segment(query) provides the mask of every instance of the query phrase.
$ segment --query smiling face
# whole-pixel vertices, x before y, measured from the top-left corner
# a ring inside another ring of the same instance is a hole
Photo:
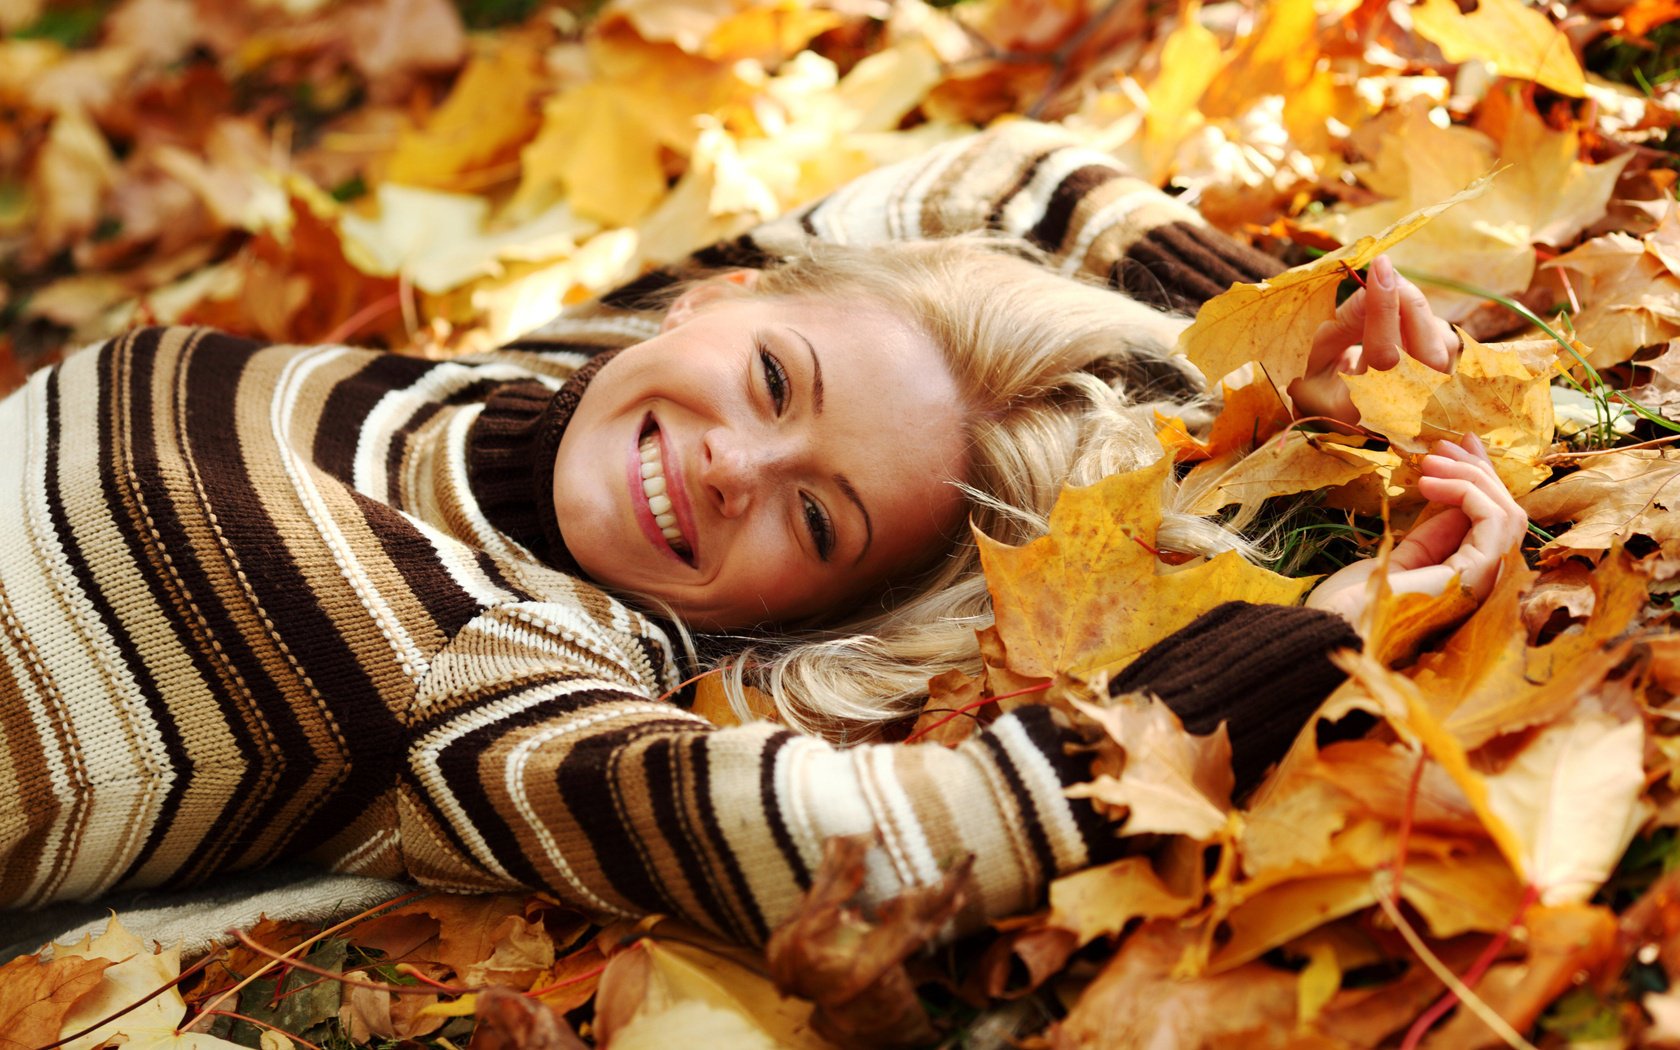
[[[964,416],[957,387],[937,348],[926,336],[873,305],[814,299],[714,298],[716,286],[704,285],[674,305],[661,335],[621,352],[591,382],[563,436],[555,466],[555,509],[568,549],[589,578],[610,587],[665,601],[698,628],[723,629],[778,623],[847,610],[924,565],[962,519],[962,496],[950,482],[965,477]]]

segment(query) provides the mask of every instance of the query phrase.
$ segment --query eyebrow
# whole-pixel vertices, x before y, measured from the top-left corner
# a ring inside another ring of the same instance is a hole
[[[811,341],[799,331],[790,327],[787,329],[798,337],[805,345],[811,358],[813,371],[812,396],[814,411],[818,415],[822,414],[824,402],[824,383],[820,360]]]
[[[863,518],[866,531],[866,537],[865,542],[858,556],[854,561],[854,566],[860,563],[869,550],[873,536],[872,521],[868,512],[855,488],[843,474],[834,474],[833,480],[847,498],[856,506]]]

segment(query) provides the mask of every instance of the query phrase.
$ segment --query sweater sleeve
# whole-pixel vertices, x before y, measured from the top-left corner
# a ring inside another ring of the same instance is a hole
[[[759,943],[793,910],[820,862],[824,840],[837,834],[873,837],[864,892],[875,901],[939,880],[953,862],[975,855],[973,893],[958,927],[1033,907],[1052,878],[1089,864],[1092,839],[1105,835],[1085,803],[1066,799],[1063,787],[1088,778],[1084,760],[1065,753],[1060,732],[1041,708],[1010,715],[961,747],[885,744],[841,748],[767,724],[722,728],[659,698],[644,639],[563,605],[524,604],[489,610],[463,629],[438,658],[415,703],[399,810],[401,850],[410,875],[452,891],[540,886],[591,912],[617,915],[674,914],[740,941]]]
[[[1149,649],[1110,682],[1111,695],[1140,690],[1155,694],[1177,714],[1189,733],[1206,734],[1226,722],[1231,739],[1237,796],[1245,794],[1286,751],[1310,715],[1346,677],[1328,657],[1338,649],[1362,649],[1362,639],[1348,622],[1332,613],[1301,607],[1229,602],[1216,607]]]

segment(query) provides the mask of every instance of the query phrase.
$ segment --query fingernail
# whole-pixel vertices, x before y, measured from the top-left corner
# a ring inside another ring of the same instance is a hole
[[[1385,291],[1392,290],[1397,286],[1397,276],[1392,264],[1385,256],[1380,256],[1373,263],[1371,267],[1372,279],[1377,286]]]

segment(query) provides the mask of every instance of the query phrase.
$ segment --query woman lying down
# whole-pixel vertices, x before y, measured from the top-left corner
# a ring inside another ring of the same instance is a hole
[[[1201,381],[1169,353],[1184,318],[1021,257],[1004,242],[958,238],[845,247],[812,240],[773,265],[633,286],[634,319],[591,317],[481,356],[432,362],[339,346],[266,346],[199,329],[136,330],[39,373],[0,405],[13,453],[0,460],[0,904],[16,908],[142,886],[178,887],[290,857],[459,892],[540,887],[595,915],[676,914],[740,941],[759,942],[795,907],[832,835],[874,836],[866,892],[878,899],[937,880],[956,858],[976,857],[966,923],[1033,907],[1051,879],[1113,852],[1113,835],[1083,802],[1062,793],[1090,773],[1048,708],[1019,709],[957,748],[865,742],[912,715],[930,674],[978,664],[974,632],[990,615],[968,523],[1007,543],[1031,539],[1060,488],[1153,459],[1152,411],[1194,401]],[[1159,692],[1195,732],[1229,723],[1241,790],[1275,760],[1338,677],[1326,654],[1351,644],[1370,562],[1325,580],[1302,608],[1224,606],[1164,641],[1122,683]],[[1395,589],[1438,590],[1454,575],[1485,596],[1523,521],[1473,437],[1423,458],[1422,495],[1445,508],[1403,540],[1389,569]],[[1391,366],[1403,352],[1446,371],[1457,340],[1382,259],[1369,284],[1318,337],[1309,376],[1292,390],[1298,414],[1353,418],[1336,372]],[[1098,234],[1051,223],[1069,193],[1101,194],[1103,157],[1006,133],[954,145],[917,166],[989,162],[1018,199],[1009,214],[1049,251]],[[1180,222],[1132,239],[1103,277],[1183,288],[1252,258],[1205,227]],[[773,696],[781,719],[720,728],[684,708],[679,682],[717,666]],[[1241,546],[1215,523],[1176,515],[1161,539],[1193,554]],[[1011,180],[1008,165],[1029,159],[1084,181]],[[926,217],[986,213],[952,200],[918,203]]]

